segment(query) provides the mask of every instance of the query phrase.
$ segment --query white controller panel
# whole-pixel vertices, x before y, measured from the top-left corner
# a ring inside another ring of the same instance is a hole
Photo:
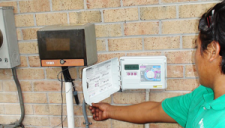
[[[151,56],[149,57],[121,57],[120,59],[120,63],[122,86],[121,88],[124,90],[129,89],[164,89],[167,87],[166,80],[166,70],[167,64],[166,57],[164,56]]]
[[[132,56],[133,57],[121,57],[119,63],[118,58],[114,58],[89,67],[83,69],[82,83],[85,102],[90,105],[93,103],[97,103],[105,99],[111,95],[115,93],[121,89],[123,90],[130,89],[165,89],[167,86],[166,82],[167,66],[167,61],[165,56],[145,56],[147,57],[140,56],[136,57]]]

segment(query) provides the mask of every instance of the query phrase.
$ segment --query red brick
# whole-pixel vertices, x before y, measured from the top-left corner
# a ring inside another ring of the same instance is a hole
[[[40,67],[40,62],[41,64],[39,56],[29,56],[28,58],[30,67]]]
[[[3,81],[3,90],[6,92],[17,92],[18,90],[17,89],[17,85],[16,87],[15,81]],[[20,81],[20,85],[23,92],[26,91],[32,91],[32,89],[31,82],[29,81]]]
[[[217,3],[211,3],[207,4],[188,4],[179,6],[179,17],[182,18],[198,17],[200,18],[201,16],[216,4]]]
[[[122,36],[121,25],[119,24],[106,24],[104,25],[97,25],[95,26],[96,32],[96,37],[109,37]]]
[[[197,86],[198,88],[199,82],[197,79],[168,79],[167,82],[167,89],[165,90],[173,90],[184,91],[182,90],[187,91],[191,91],[195,89]]]
[[[137,52],[133,53],[127,53],[127,56],[158,56],[162,54],[161,52]]]
[[[47,103],[47,97],[46,93],[23,93],[24,103]]]
[[[50,5],[49,0],[32,0],[30,1],[19,1],[20,11],[21,13],[30,12],[41,12],[50,11]]]
[[[158,4],[159,2],[159,0],[123,0],[123,6],[129,6],[142,5]]]
[[[96,41],[97,47],[97,51],[106,51],[106,43],[104,39],[102,40],[100,40],[100,39]]]
[[[55,10],[53,11],[58,10],[56,11],[63,10],[68,10],[83,9],[84,7],[84,1],[82,0],[52,0],[52,10]]]
[[[18,94],[16,93],[0,93],[0,102],[7,103],[5,102],[10,103],[17,103],[18,101]]]
[[[45,13],[41,14],[37,14],[35,15],[36,19],[37,26],[50,25],[62,24],[66,24],[67,22],[67,13]]]
[[[144,46],[145,50],[161,49],[176,49],[180,48],[180,38],[179,36],[176,36],[172,37],[152,37],[144,38]]]
[[[22,33],[20,29],[17,29],[17,40],[22,40]]]
[[[0,114],[5,114],[4,105],[0,105]]]
[[[195,43],[196,38],[197,40],[197,35],[192,35],[194,36],[183,36],[182,39],[183,45],[182,43],[183,47],[184,48],[195,48],[196,44]]]
[[[160,6],[156,7],[141,7],[140,12],[141,20],[159,19],[167,19],[176,18],[176,6]]]
[[[97,22],[101,22],[101,12],[99,11],[83,11],[79,12],[73,12],[69,13],[70,23],[81,24],[90,23]]]
[[[5,114],[21,114],[21,112],[20,105],[18,104],[4,104],[5,110]],[[25,113],[26,115],[30,115],[33,114],[33,109],[32,105],[25,105]]]
[[[122,121],[114,120],[112,120],[112,128],[144,128],[144,125],[142,124],[136,124]]]
[[[175,65],[168,65],[167,68],[167,77],[174,77],[178,78],[183,77],[183,71],[184,73],[183,68],[183,66]]]
[[[61,115],[61,105],[47,105],[50,107],[45,106],[44,108],[50,109],[46,111],[49,112],[49,115]],[[63,115],[67,115],[67,106],[65,105],[63,105]],[[41,108],[38,107],[38,104],[36,108],[35,106],[36,110],[37,108],[36,113],[37,111],[41,112],[41,110],[37,110]],[[75,112],[75,109],[74,110]]]
[[[53,127],[58,126],[60,124],[61,124],[61,117],[50,117],[50,126]],[[68,126],[67,120],[67,117],[63,116],[63,121],[64,119],[63,126],[66,127]],[[61,125],[60,125],[60,126],[61,126]]]
[[[125,23],[124,26],[124,34],[127,35],[145,35],[154,34],[158,34],[159,32],[159,23],[157,22],[139,22],[137,23]]]
[[[34,26],[34,15],[32,14],[26,14],[22,15],[15,15],[15,23],[16,27],[23,27]]]
[[[88,9],[99,8],[105,8],[116,7],[120,7],[120,0],[87,0],[87,7]]]
[[[175,52],[166,52],[165,54],[167,58],[167,63],[172,64],[170,63],[177,64],[182,63],[180,64],[187,63],[194,63],[194,59],[195,51],[177,51]]]
[[[15,121],[20,119],[20,116],[4,115],[0,115],[0,124],[9,124],[13,122],[15,122]]]
[[[138,20],[138,8],[126,8],[124,9],[117,9],[105,10],[103,11],[104,21],[107,22],[112,22],[125,21],[129,21]]]
[[[44,71],[43,69],[38,69],[34,68],[36,69],[19,69],[17,70],[18,78],[21,79],[28,79],[26,80],[33,79],[44,79],[45,76]]]
[[[183,93],[179,93],[169,92],[151,92],[149,96],[150,96],[150,101],[160,102],[167,98],[173,97],[181,95],[183,95]]]
[[[0,7],[5,6],[13,6],[14,8],[14,13],[18,13],[17,2],[16,1],[10,2],[9,0],[9,2],[6,0],[5,1],[7,2],[2,2],[0,3]]]
[[[0,79],[3,80],[8,79],[12,79],[12,73],[11,69],[0,69]]]
[[[22,29],[23,39],[26,40],[32,40],[37,39],[37,30],[40,28],[29,28],[25,29]]]
[[[25,116],[23,123],[24,125],[39,126],[49,126],[50,125],[50,121],[48,116]]]
[[[110,53],[106,54],[98,54],[98,62],[96,63],[102,62],[113,58],[117,58],[115,57],[119,58],[126,55],[124,54],[126,53]]]
[[[121,51],[136,50],[142,50],[142,39],[140,38],[127,38],[123,39],[109,39],[108,42],[108,47],[109,51]]]
[[[38,53],[38,46],[37,42],[26,42],[22,43],[19,43],[19,49],[21,54],[34,54]]]
[[[21,64],[20,63],[19,67],[27,67],[28,66],[27,61],[27,57],[25,56],[20,56],[20,60]]]
[[[34,84],[34,91],[60,91],[61,89],[60,81],[35,81]]]
[[[117,104],[135,104],[140,103],[145,101],[145,93],[119,93],[121,92],[113,94],[113,102]]]
[[[198,26],[199,20],[195,20],[195,19],[193,20],[179,20],[173,21],[175,20],[169,21],[163,21],[162,24],[162,34],[177,34],[192,33],[197,33],[198,31]],[[172,25],[172,30],[171,28]]]
[[[185,76],[188,77],[198,77],[198,75],[195,65],[186,65],[185,68]]]

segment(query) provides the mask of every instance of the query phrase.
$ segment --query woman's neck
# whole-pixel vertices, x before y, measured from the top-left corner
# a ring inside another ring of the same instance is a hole
[[[212,88],[214,91],[214,99],[216,99],[221,96],[225,94],[225,75],[221,75],[218,77],[217,78],[214,83],[213,86],[213,88]]]

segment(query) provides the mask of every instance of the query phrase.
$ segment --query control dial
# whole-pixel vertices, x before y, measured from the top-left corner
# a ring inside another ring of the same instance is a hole
[[[1,30],[0,28],[0,49],[3,43],[3,36]]]
[[[148,71],[147,74],[147,78],[151,78],[149,79],[154,78],[155,74],[153,71]]]

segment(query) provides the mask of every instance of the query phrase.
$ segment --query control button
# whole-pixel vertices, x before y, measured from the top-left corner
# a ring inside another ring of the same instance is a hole
[[[127,72],[128,77],[130,74],[130,72]]]
[[[135,73],[134,71],[134,75],[137,75],[136,71]]]
[[[6,64],[8,61],[8,59],[6,57],[5,60]]]
[[[150,78],[154,78],[155,74],[153,71],[148,71],[147,73],[147,77]]]
[[[63,63],[67,62],[61,59],[60,62],[60,64],[65,64]]]
[[[131,75],[133,75],[133,72],[131,72]]]

